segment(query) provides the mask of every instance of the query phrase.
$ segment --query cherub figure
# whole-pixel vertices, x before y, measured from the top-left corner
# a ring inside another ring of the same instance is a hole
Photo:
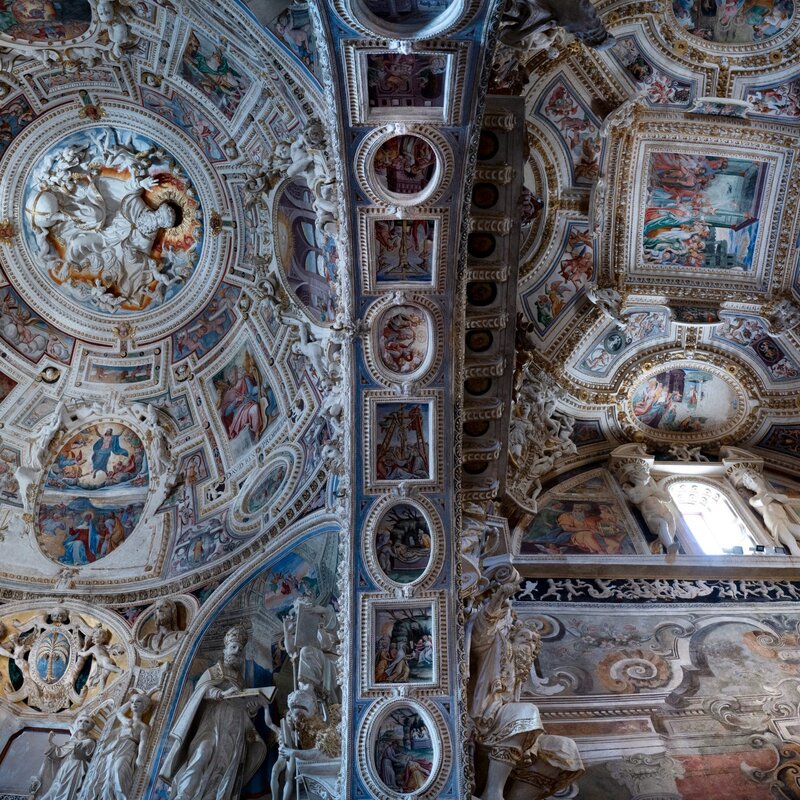
[[[111,637],[110,632],[99,624],[93,628],[88,640],[88,646],[78,652],[78,658],[84,660],[90,656],[95,659],[86,686],[97,687],[102,691],[105,687],[108,675],[112,673],[121,673],[120,669],[111,658],[112,654],[119,654],[123,651],[117,646],[108,647]]]

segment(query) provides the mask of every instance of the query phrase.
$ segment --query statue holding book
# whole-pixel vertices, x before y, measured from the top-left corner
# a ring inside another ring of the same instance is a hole
[[[266,745],[254,726],[252,719],[271,698],[274,688],[250,689],[245,688],[243,670],[246,633],[239,626],[227,630],[224,641],[223,657],[202,674],[189,700],[179,716],[170,734],[170,749],[159,776],[171,785],[170,800],[238,800],[242,789],[266,758]]]

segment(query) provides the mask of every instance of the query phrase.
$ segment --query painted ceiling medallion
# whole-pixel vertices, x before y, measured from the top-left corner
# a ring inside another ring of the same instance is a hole
[[[719,43],[744,44],[758,43],[772,38],[782,32],[790,23],[794,13],[794,0],[673,0],[672,5],[677,20],[688,32],[697,37]]]
[[[650,438],[665,441],[685,440],[704,441],[730,433],[739,425],[747,413],[748,407],[742,387],[728,374],[707,364],[689,361],[675,361],[650,370],[635,384],[628,396],[628,410],[633,423]]]
[[[73,0],[57,3],[44,0],[13,0],[4,3],[0,16],[0,32],[3,36],[32,43],[59,42],[66,40],[73,40],[83,35],[90,27],[92,16],[92,5],[86,0]]]
[[[45,151],[37,160],[26,181],[22,222],[23,240],[35,265],[62,296],[86,309],[106,316],[154,310],[179,295],[192,277],[202,248],[203,232],[199,204],[189,178],[175,159],[150,137],[126,129],[100,126],[73,132]]]
[[[48,469],[38,510],[37,541],[44,554],[57,563],[78,567],[98,561],[111,553],[127,540],[140,520],[147,499],[150,482],[149,466],[143,442],[136,433],[125,425],[113,422],[101,422],[78,430],[61,448]]]

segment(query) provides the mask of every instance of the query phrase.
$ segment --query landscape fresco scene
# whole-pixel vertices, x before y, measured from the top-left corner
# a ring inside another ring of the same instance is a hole
[[[759,230],[759,212],[764,184],[768,169],[765,163],[717,156],[658,152],[650,155],[648,191],[644,216],[643,235],[644,260],[647,265],[662,268],[682,268],[748,271],[752,269],[754,252]]]

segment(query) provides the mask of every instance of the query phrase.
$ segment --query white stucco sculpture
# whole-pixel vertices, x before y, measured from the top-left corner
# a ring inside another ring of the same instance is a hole
[[[53,744],[53,731],[48,736],[49,747],[39,777],[32,782],[32,796],[38,800],[75,800],[87,771],[88,765],[95,748],[95,741],[90,735],[95,723],[90,716],[83,715],[76,720],[70,738],[62,745]]]
[[[764,525],[777,544],[786,547],[792,555],[800,555],[800,524],[792,521],[784,504],[789,502],[789,497],[769,488],[763,476],[751,468],[745,468],[739,477],[739,482],[755,494],[749,498],[749,503],[762,517]]]
[[[247,641],[246,632],[235,626],[227,631],[224,641],[223,657],[201,675],[194,690],[171,730],[169,751],[159,773],[161,778],[171,785],[170,797],[182,800],[238,800],[238,792],[260,766],[266,755],[266,746],[254,726],[252,718],[264,704],[263,697],[244,694],[245,686],[243,671],[244,651]]]

